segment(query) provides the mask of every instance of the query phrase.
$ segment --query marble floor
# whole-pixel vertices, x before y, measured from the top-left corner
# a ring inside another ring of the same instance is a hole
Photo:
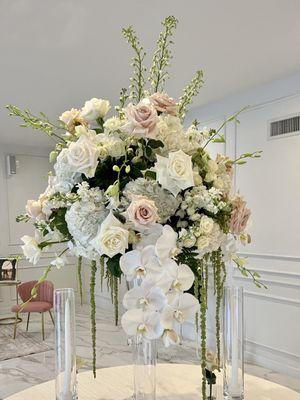
[[[45,352],[12,359],[0,362],[0,400],[4,400],[7,396],[37,384],[50,380],[54,378],[54,350],[50,350]],[[97,313],[97,368],[130,364],[132,361],[132,352],[130,346],[128,346],[126,337],[119,326],[115,328],[112,313],[98,308]],[[80,370],[91,368],[91,341],[89,317],[89,306],[84,306],[78,310],[76,317],[77,329],[77,355],[79,358],[79,366]],[[159,362],[184,363],[195,363],[200,362],[196,359],[194,349],[187,344],[166,350],[162,347],[159,347]],[[246,365],[246,372],[289,387],[300,392],[300,382],[298,380],[281,375],[265,368],[252,365]],[[40,316],[32,316],[29,332],[35,337],[41,337]],[[50,346],[54,346],[54,335],[53,326],[50,319],[46,318],[46,343]],[[22,328],[25,329],[25,322],[22,322]]]

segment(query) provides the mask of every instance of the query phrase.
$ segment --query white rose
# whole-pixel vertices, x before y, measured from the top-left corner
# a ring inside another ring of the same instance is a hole
[[[104,128],[111,132],[119,130],[124,124],[124,121],[119,118],[115,116],[112,117],[106,120],[104,124]]]
[[[193,247],[194,246],[196,242],[196,238],[193,236],[189,236],[183,240],[183,246],[189,248]]]
[[[109,153],[107,147],[103,145],[102,145],[98,147],[99,153],[99,158],[103,160],[104,159],[109,155]]]
[[[214,222],[212,218],[209,217],[204,215],[204,216],[201,217],[200,224],[200,229],[201,233],[207,235],[211,233],[214,226]]]
[[[211,182],[215,180],[217,176],[216,174],[212,173],[208,172],[210,173],[207,173],[204,180],[206,181],[204,182]]]
[[[24,244],[21,247],[24,255],[31,263],[35,264],[37,263],[39,259],[41,254],[41,250],[38,246],[38,244],[34,237],[28,236],[29,235],[24,235],[21,239]]]
[[[100,229],[95,238],[91,242],[96,251],[101,255],[105,254],[109,257],[112,257],[117,254],[124,254],[126,249],[128,248],[128,240],[129,234],[128,230],[124,229],[122,223],[110,212],[101,225]]]
[[[95,121],[99,118],[103,118],[108,112],[110,108],[110,104],[108,100],[99,99],[95,98],[93,98],[90,100],[85,102],[85,104],[81,112],[82,117],[86,119],[89,122]]]
[[[108,152],[111,157],[118,158],[122,157],[126,153],[125,146],[124,142],[120,139],[116,138],[107,143],[107,146]]]
[[[66,152],[67,161],[71,169],[75,172],[83,173],[88,177],[93,177],[98,163],[99,150],[95,144],[85,136],[81,136],[77,142],[72,142]]]
[[[179,151],[169,153],[169,157],[168,158],[157,155],[157,163],[155,164],[155,168],[157,175],[157,181],[161,184],[163,188],[168,189],[175,197],[180,191],[189,187],[194,186],[194,178],[193,173],[191,156],[186,154],[181,150],[177,150]]]
[[[96,136],[97,135],[95,130],[88,129],[87,127],[82,125],[79,125],[75,127],[75,134],[78,138],[82,136],[84,136],[90,139],[90,140],[94,140]]]
[[[201,250],[209,246],[210,242],[209,238],[206,236],[200,236],[197,241],[197,246],[199,250]]]
[[[44,220],[46,219],[46,215],[43,212],[42,207],[42,203],[40,200],[34,201],[36,200],[28,200],[26,206],[26,210],[29,216],[34,219],[40,220]]]
[[[203,181],[202,182],[202,178],[199,173],[200,172],[198,172],[194,170],[193,173],[195,186],[199,186],[202,185]]]
[[[216,173],[216,172],[218,169],[218,163],[217,165],[216,161],[212,160],[208,160],[206,168],[208,173]]]

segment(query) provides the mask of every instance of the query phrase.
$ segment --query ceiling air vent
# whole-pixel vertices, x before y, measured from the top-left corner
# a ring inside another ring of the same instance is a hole
[[[273,120],[269,122],[269,135],[270,139],[276,138],[280,138],[293,135],[300,134],[300,115],[295,115],[288,118],[283,119],[279,119]]]

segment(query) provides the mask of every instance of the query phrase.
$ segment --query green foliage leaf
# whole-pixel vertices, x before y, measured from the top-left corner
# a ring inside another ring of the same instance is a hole
[[[220,136],[213,139],[212,142],[215,143],[225,143],[225,139],[224,135],[220,135]]]
[[[107,261],[107,267],[113,276],[117,277],[121,277],[122,273],[121,269],[120,268],[119,262],[121,255],[122,254],[118,254],[111,258],[108,258]]]
[[[151,147],[153,149],[159,148],[160,147],[164,147],[164,143],[161,140],[149,139],[147,145]]]
[[[65,218],[65,213],[66,215],[67,208],[61,208],[54,211],[51,216],[50,228],[53,230],[55,228],[60,232],[66,237],[70,237],[70,236]]]
[[[145,178],[148,178],[152,180],[156,180],[156,172],[149,170],[147,170],[144,175]]]
[[[152,148],[147,146],[145,149],[145,152],[146,156],[150,158],[152,155]]]
[[[207,382],[210,385],[212,385],[216,384],[216,375],[211,371],[207,369],[205,369],[205,374]]]

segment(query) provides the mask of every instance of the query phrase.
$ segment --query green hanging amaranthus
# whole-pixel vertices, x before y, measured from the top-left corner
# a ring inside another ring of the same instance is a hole
[[[78,283],[79,287],[80,301],[81,307],[83,304],[83,291],[82,274],[82,256],[80,256],[79,258],[78,256],[77,269]]]
[[[90,293],[91,321],[91,328],[92,340],[93,362],[93,374],[95,378],[96,376],[96,311],[95,296],[95,292],[96,274],[97,268],[96,261],[92,260],[90,265],[91,269],[90,286]]]

